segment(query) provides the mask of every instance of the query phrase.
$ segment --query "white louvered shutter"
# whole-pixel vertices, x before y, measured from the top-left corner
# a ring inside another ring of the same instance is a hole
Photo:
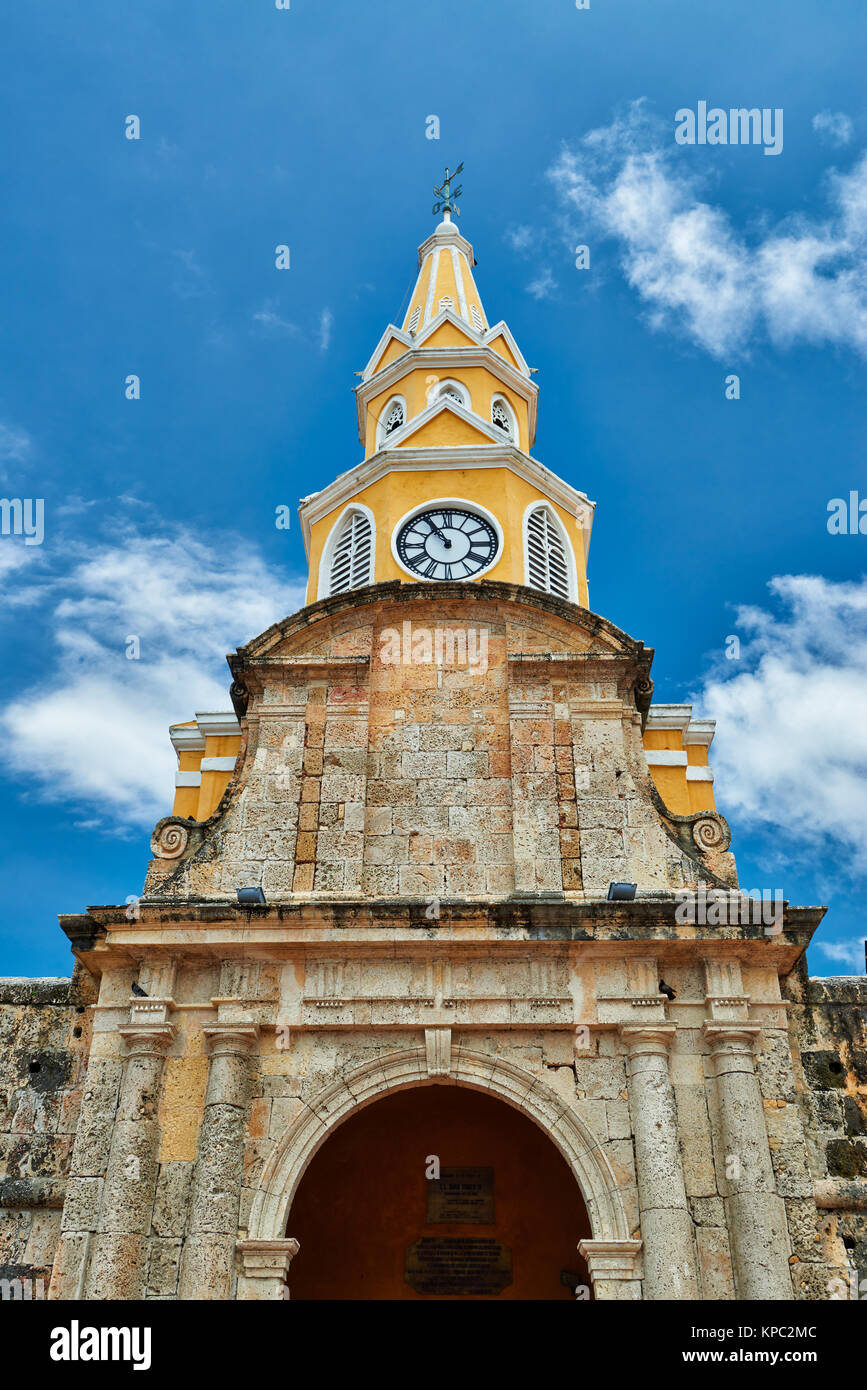
[[[334,547],[330,568],[329,595],[337,594],[372,582],[372,535],[370,519],[362,513],[353,511],[344,521]]]
[[[565,548],[560,532],[546,507],[539,507],[530,514],[527,529],[527,565],[529,586],[570,601],[569,570]]]

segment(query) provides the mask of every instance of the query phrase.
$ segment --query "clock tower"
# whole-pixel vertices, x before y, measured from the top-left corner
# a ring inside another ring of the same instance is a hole
[[[474,250],[452,220],[454,193],[443,203],[443,219],[418,250],[418,276],[401,325],[388,324],[361,374],[356,393],[359,440],[364,450],[363,461],[302,502],[300,514],[309,565],[308,602],[385,580],[475,581],[483,577],[532,587],[587,608],[587,556],[595,504],[531,456],[536,430],[538,388],[532,372],[505,321],[490,322],[474,277]]]
[[[42,1243],[52,1298],[63,1299],[375,1299],[820,1300],[847,1283],[849,1253],[863,1237],[864,1194],[850,1178],[861,1152],[825,1119],[848,1066],[856,1127],[854,1029],[863,1027],[866,986],[807,981],[802,956],[824,910],[741,895],[727,822],[715,809],[708,751],[715,730],[685,705],[653,705],[652,651],[588,607],[586,565],[594,503],[533,457],[538,387],[506,323],[490,322],[474,279],[474,251],[453,222],[455,196],[447,176],[438,227],[419,249],[419,273],[403,323],[386,327],[355,390],[363,459],[300,505],[310,571],[307,603],[231,653],[231,709],[203,712],[170,730],[178,758],[174,810],[156,824],[142,897],[61,917],[86,978],[94,1015],[83,1035],[84,997],[53,1026],[80,1039],[78,1077],[56,1112],[78,1114],[75,1145],[63,1134],[65,1206]],[[41,1156],[46,1079],[32,1087],[34,1124]],[[21,1008],[32,1014],[50,982],[40,981]],[[47,1022],[22,1027],[28,1050]]]

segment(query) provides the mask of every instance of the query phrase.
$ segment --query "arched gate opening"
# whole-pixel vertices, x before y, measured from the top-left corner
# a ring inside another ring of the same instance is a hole
[[[309,1161],[295,1192],[285,1231],[300,1243],[289,1277],[292,1300],[574,1299],[576,1285],[589,1291],[590,1279],[577,1242],[592,1235],[589,1215],[573,1172],[552,1139],[528,1116],[492,1094],[461,1086],[429,1083],[392,1092],[355,1111],[334,1128]]]

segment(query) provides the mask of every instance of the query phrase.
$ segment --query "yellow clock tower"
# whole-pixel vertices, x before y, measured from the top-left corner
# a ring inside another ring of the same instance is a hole
[[[482,577],[531,586],[587,608],[587,560],[594,504],[533,458],[538,392],[532,373],[505,321],[490,323],[475,281],[473,248],[451,220],[452,202],[447,198],[442,221],[418,249],[418,277],[401,327],[389,323],[362,373],[356,392],[359,438],[364,450],[363,461],[302,502],[300,514],[309,563],[308,602],[384,580],[476,580]]]

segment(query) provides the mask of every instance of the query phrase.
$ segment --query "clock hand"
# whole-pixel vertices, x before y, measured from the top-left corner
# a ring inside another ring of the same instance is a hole
[[[428,518],[429,524],[434,532],[435,532],[442,541],[446,548],[450,548],[452,543],[450,539],[446,537],[440,529],[433,522],[430,518]]]

